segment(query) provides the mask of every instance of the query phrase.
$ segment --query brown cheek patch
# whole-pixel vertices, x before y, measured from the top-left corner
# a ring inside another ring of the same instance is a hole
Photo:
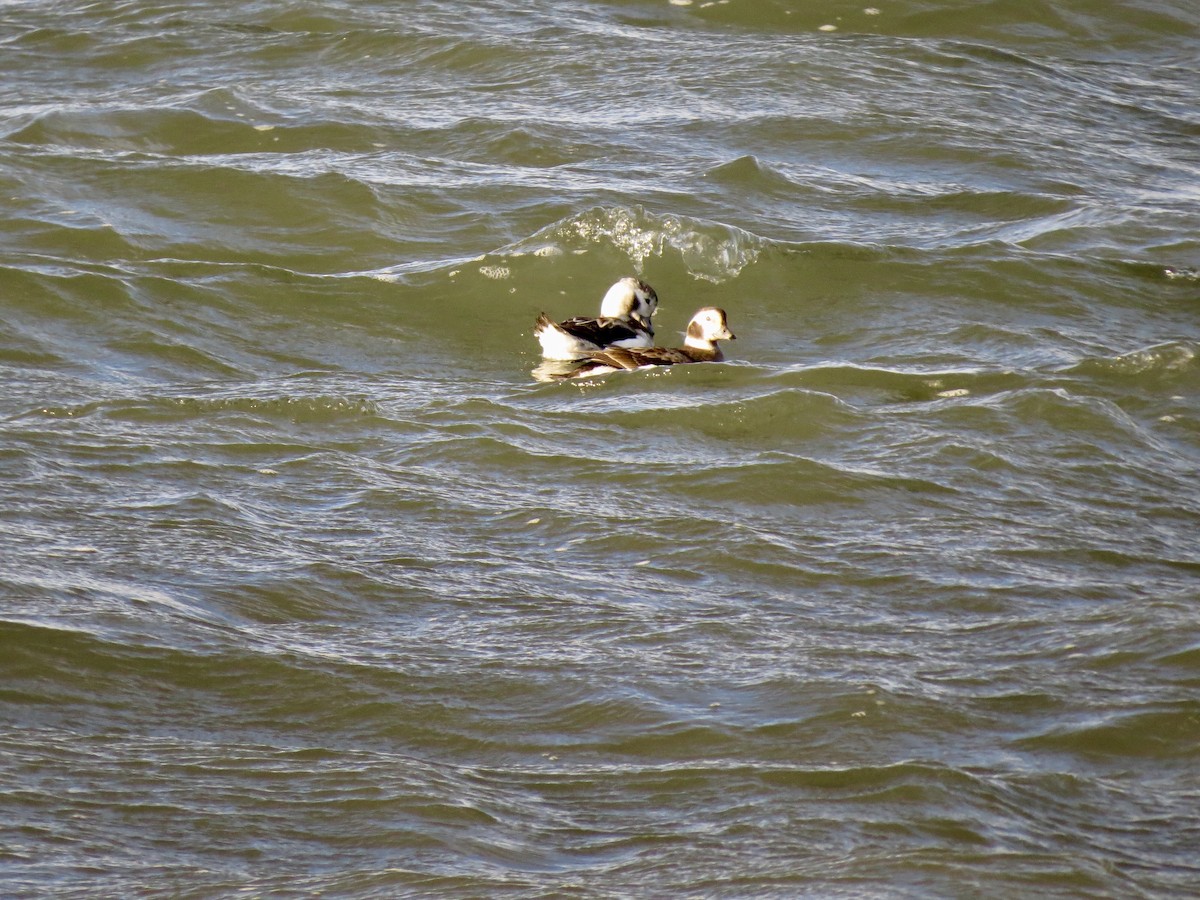
[[[697,322],[693,321],[689,323],[687,330],[687,337],[700,340],[703,338],[703,331],[701,325]]]

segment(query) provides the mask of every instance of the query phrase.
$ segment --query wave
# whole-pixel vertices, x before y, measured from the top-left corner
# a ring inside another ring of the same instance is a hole
[[[1180,702],[1155,708],[1150,704],[1134,710],[1100,714],[1057,725],[1041,733],[1023,738],[1016,743],[1029,749],[1048,750],[1090,758],[1118,757],[1124,760],[1138,759],[1165,762],[1172,760],[1183,762],[1191,758],[1197,741],[1200,737],[1198,706],[1195,702]]]
[[[651,213],[641,206],[594,207],[582,213],[571,215],[540,230],[532,236],[497,250],[497,256],[553,256],[584,253],[599,247],[612,248],[629,260],[635,271],[641,272],[649,259],[675,255],[690,276],[715,283],[722,283],[735,277],[759,258],[770,242],[743,229],[717,222],[677,215]]]
[[[342,273],[348,276],[365,276],[387,281],[427,281],[432,277],[468,278],[476,282],[512,282],[536,277],[535,270],[552,264],[558,273],[548,287],[558,287],[586,272],[603,282],[593,300],[597,305],[605,287],[620,274],[665,273],[664,285],[674,278],[724,285],[745,277],[762,264],[801,256],[818,263],[826,261],[849,264],[901,260],[921,261],[920,252],[904,247],[842,239],[800,241],[767,237],[737,225],[701,217],[652,211],[643,206],[618,204],[594,207],[562,217],[514,241],[473,256],[458,255],[426,257],[366,270]]]
[[[1015,370],[951,369],[904,370],[844,362],[823,362],[812,365],[801,365],[784,369],[773,376],[775,382],[833,394],[850,403],[855,403],[849,398],[886,403],[920,403],[987,396],[1018,389],[1031,383],[1030,376]]]
[[[1197,342],[1188,340],[1170,341],[1112,356],[1093,357],[1082,361],[1064,371],[1068,374],[1076,374],[1090,377],[1123,378],[1148,376],[1154,378],[1179,378],[1200,373],[1197,357],[1200,346]]]
[[[215,413],[244,414],[256,420],[280,420],[293,423],[327,424],[360,418],[376,418],[381,415],[378,403],[365,397],[319,396],[290,396],[275,393],[259,397],[247,396],[206,397],[192,396],[102,400],[78,404],[45,406],[20,414],[16,418],[37,416],[55,419],[82,419],[94,416],[115,421],[154,423],[186,420]]]
[[[768,0],[753,4],[723,4],[690,0],[669,0],[672,4],[705,21],[760,30],[834,36],[847,34],[901,37],[967,39],[1033,44],[1067,40],[1092,43],[1097,49],[1139,42],[1194,38],[1197,32],[1195,16],[1187,0],[1141,0],[1116,6],[1097,0],[1071,0],[1067,2],[1000,0],[956,8],[925,0],[913,0],[875,5],[859,4],[836,6],[811,0],[797,3],[786,0]]]

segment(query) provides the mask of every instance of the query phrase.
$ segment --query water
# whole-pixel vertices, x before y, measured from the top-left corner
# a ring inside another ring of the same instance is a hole
[[[6,896],[1183,896],[1200,892],[1200,549],[1200,275],[1200,96],[1196,15],[1188,3],[809,4],[760,2],[149,4],[12,2],[0,6],[0,179],[5,204],[0,260],[0,887]],[[660,294],[659,337],[672,344],[696,307],[723,306],[738,337],[726,363],[614,376],[590,385],[535,383],[534,316],[593,314],[607,285],[626,273],[644,277]]]

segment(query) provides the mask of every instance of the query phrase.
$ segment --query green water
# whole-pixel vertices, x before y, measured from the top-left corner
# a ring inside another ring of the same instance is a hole
[[[1197,27],[1188,3],[804,4],[730,3],[243,4],[11,3],[0,6],[0,378],[0,892],[6,896],[1177,897],[1198,890],[1200,702],[1200,380]],[[674,345],[697,307],[722,306],[737,337],[724,363],[615,375],[586,385],[536,383],[535,315],[594,315],[606,287],[628,273],[656,287],[658,339]]]

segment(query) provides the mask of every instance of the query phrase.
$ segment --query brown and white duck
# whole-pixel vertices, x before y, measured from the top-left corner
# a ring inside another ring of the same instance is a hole
[[[681,348],[654,347],[643,349],[633,349],[614,347],[592,352],[571,371],[551,376],[553,380],[560,380],[593,377],[617,371],[702,362],[718,362],[725,359],[717,341],[737,339],[729,329],[725,310],[715,307],[707,307],[699,310],[689,323],[684,344]]]
[[[644,282],[632,277],[625,277],[616,282],[606,293],[601,304],[600,316],[595,318],[573,317],[556,324],[543,311],[537,318],[534,333],[541,345],[544,359],[568,361],[584,358],[590,353],[612,347],[633,348],[653,348],[653,330],[651,319],[658,307],[658,297],[653,288]]]

